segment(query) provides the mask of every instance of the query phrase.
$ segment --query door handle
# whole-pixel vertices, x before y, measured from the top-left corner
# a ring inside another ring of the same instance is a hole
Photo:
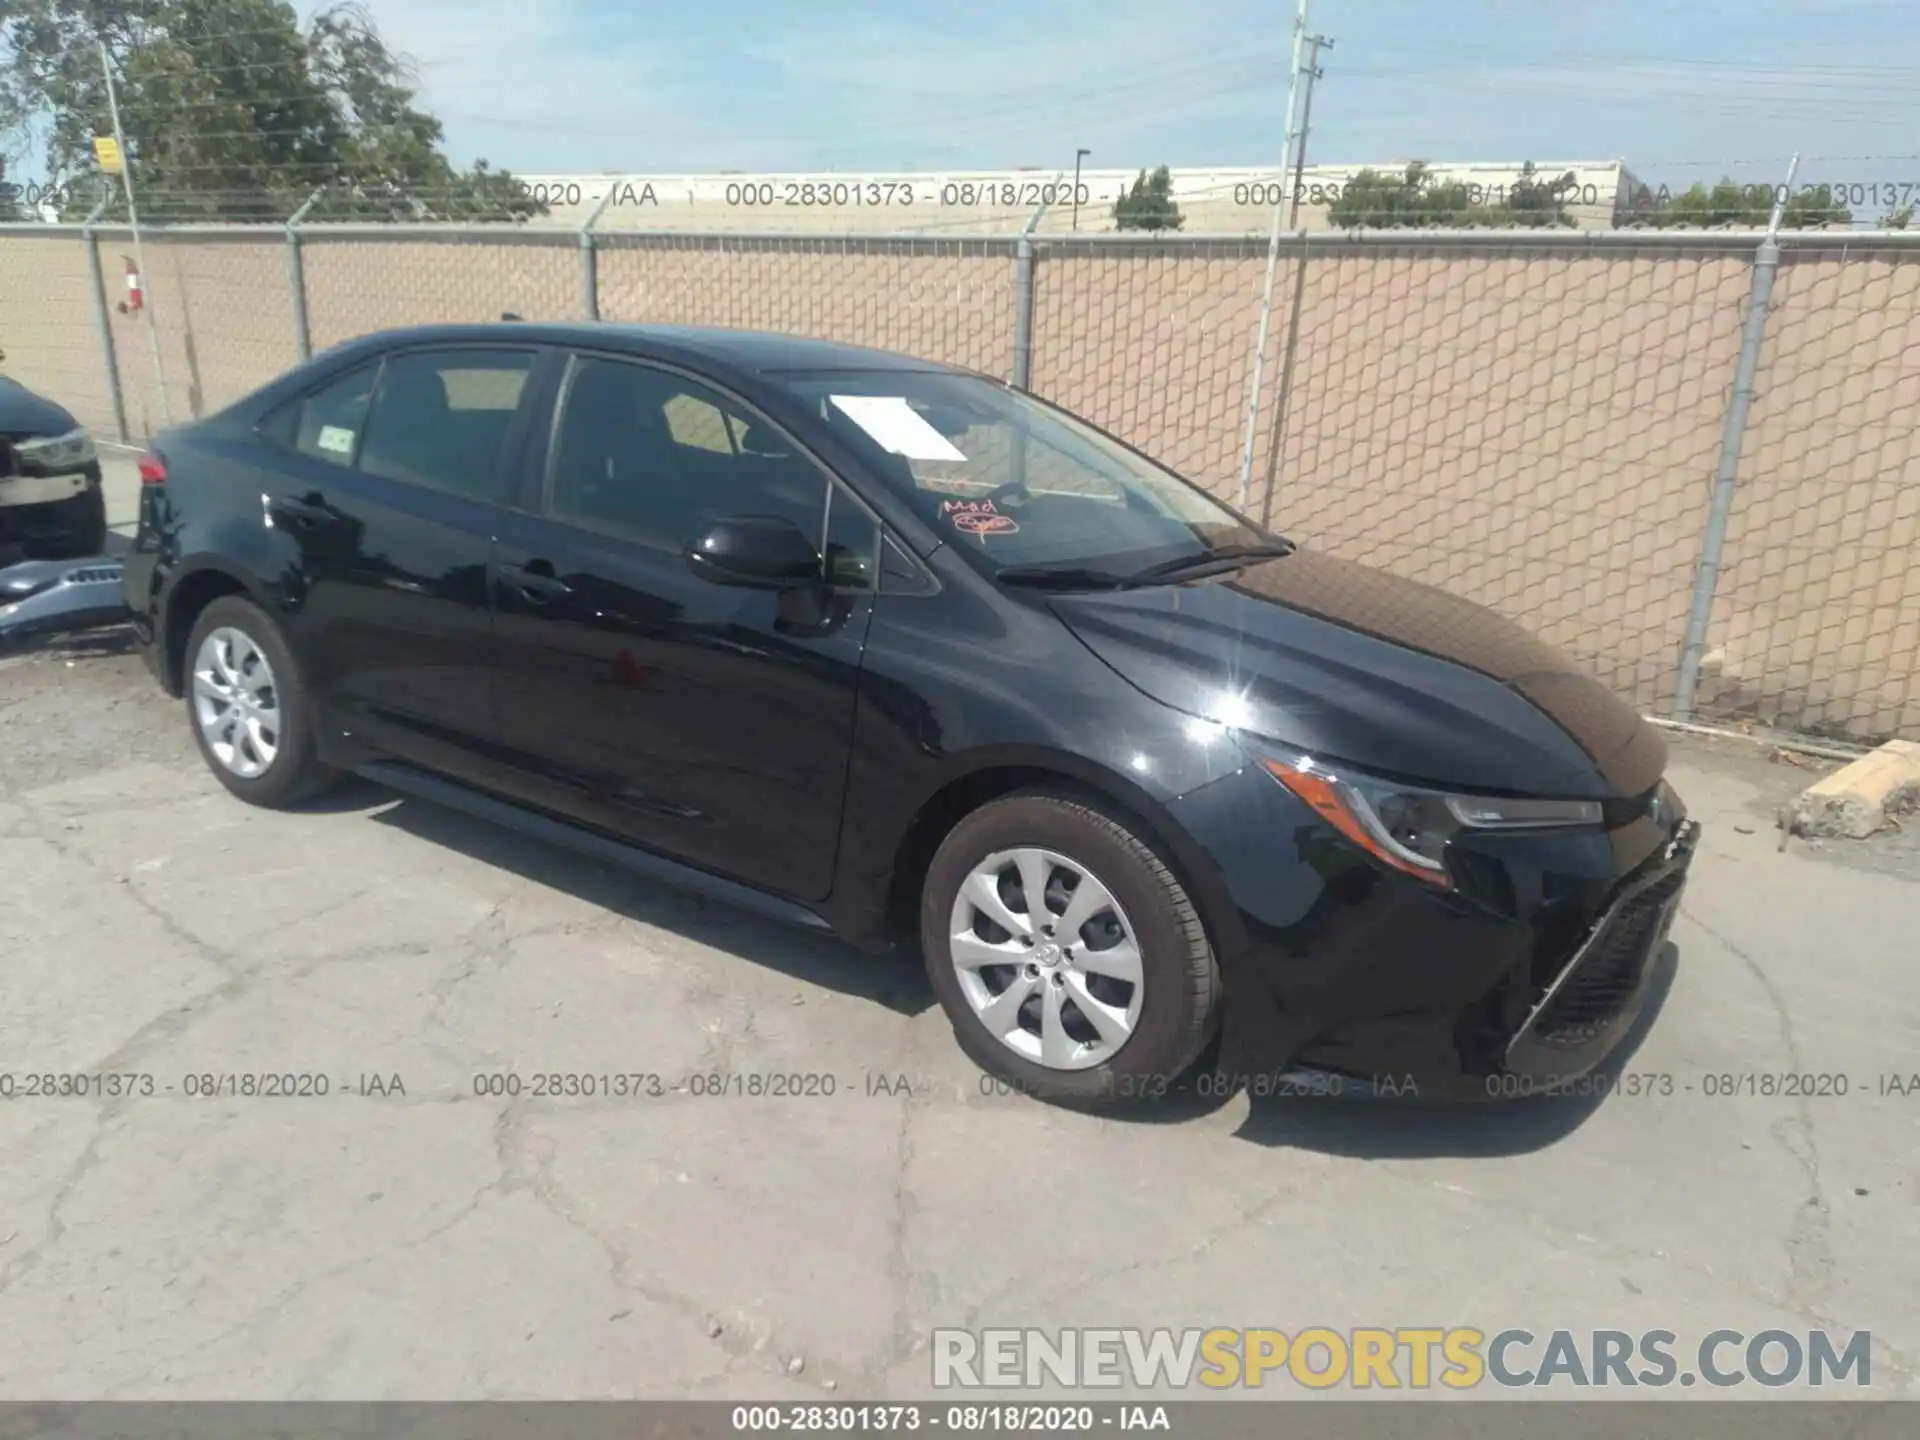
[[[496,574],[503,583],[519,591],[528,599],[536,604],[571,594],[571,587],[551,572],[551,566],[541,561],[535,561],[530,565],[502,564],[495,566]]]
[[[339,513],[326,503],[323,497],[315,493],[303,498],[280,498],[270,502],[269,509],[274,518],[288,522],[297,528],[305,528],[335,520]]]

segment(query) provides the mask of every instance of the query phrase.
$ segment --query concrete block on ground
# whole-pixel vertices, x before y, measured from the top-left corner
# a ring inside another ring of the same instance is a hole
[[[1920,802],[1920,743],[1894,739],[1813,784],[1796,799],[1791,810],[1791,830],[1798,835],[1864,839],[1886,827],[1890,819]]]

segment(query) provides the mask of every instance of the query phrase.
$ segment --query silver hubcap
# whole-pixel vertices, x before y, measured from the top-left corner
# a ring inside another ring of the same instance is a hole
[[[1130,1038],[1139,1018],[1144,991],[1141,955],[1132,925],[1110,891],[1086,867],[1053,851],[1024,847],[991,854],[969,873],[952,905],[950,950],[962,993],[987,1030],[1022,1058],[1050,1069],[1081,1070],[1110,1061]]]
[[[195,656],[192,681],[194,706],[200,731],[214,757],[230,772],[243,778],[257,778],[273,764],[281,738],[281,720],[273,673],[263,652],[242,631],[224,626],[208,633]]]

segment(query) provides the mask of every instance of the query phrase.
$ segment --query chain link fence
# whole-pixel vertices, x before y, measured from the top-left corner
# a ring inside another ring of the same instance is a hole
[[[1699,712],[1709,718],[1744,718],[1835,738],[1920,737],[1920,380],[1920,247],[1830,242],[1786,249],[1774,289],[1701,677]]]
[[[1763,725],[1856,743],[1920,734],[1920,467],[1912,436],[1920,383],[1920,234],[1782,234],[1770,292],[1755,283],[1765,237],[1749,232],[1390,232],[1286,237],[1277,263],[1251,454],[1246,454],[1254,346],[1267,274],[1267,242],[1241,237],[1038,234],[996,237],[592,233],[493,226],[273,226],[161,227],[145,235],[144,306],[127,307],[121,285],[134,252],[124,228],[0,227],[0,344],[8,374],[64,403],[98,432],[133,441],[226,404],[313,352],[375,329],[433,321],[596,320],[760,328],[880,346],[1011,378],[1092,419],[1289,536],[1468,596],[1527,624],[1653,716]],[[1689,648],[1689,614],[1707,619]]]
[[[794,333],[895,350],[1005,376],[1008,372],[1015,305],[1013,241],[916,238],[890,241],[856,237],[659,236],[608,236],[598,252],[599,314],[608,321],[718,326]]]
[[[1751,256],[1708,241],[1692,247],[1572,249],[1508,240],[1436,246],[1413,242],[1330,245],[1306,261],[1283,455],[1268,502],[1275,527],[1313,537],[1328,549],[1433,583],[1511,615],[1586,663],[1598,678],[1651,714],[1673,711],[1677,653],[1689,608],[1730,381],[1734,371]]]

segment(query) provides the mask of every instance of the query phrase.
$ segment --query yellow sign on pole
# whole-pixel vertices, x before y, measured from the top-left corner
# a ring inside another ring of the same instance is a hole
[[[101,171],[108,174],[123,174],[123,157],[118,141],[112,136],[96,136],[93,141],[93,148],[96,159]]]

